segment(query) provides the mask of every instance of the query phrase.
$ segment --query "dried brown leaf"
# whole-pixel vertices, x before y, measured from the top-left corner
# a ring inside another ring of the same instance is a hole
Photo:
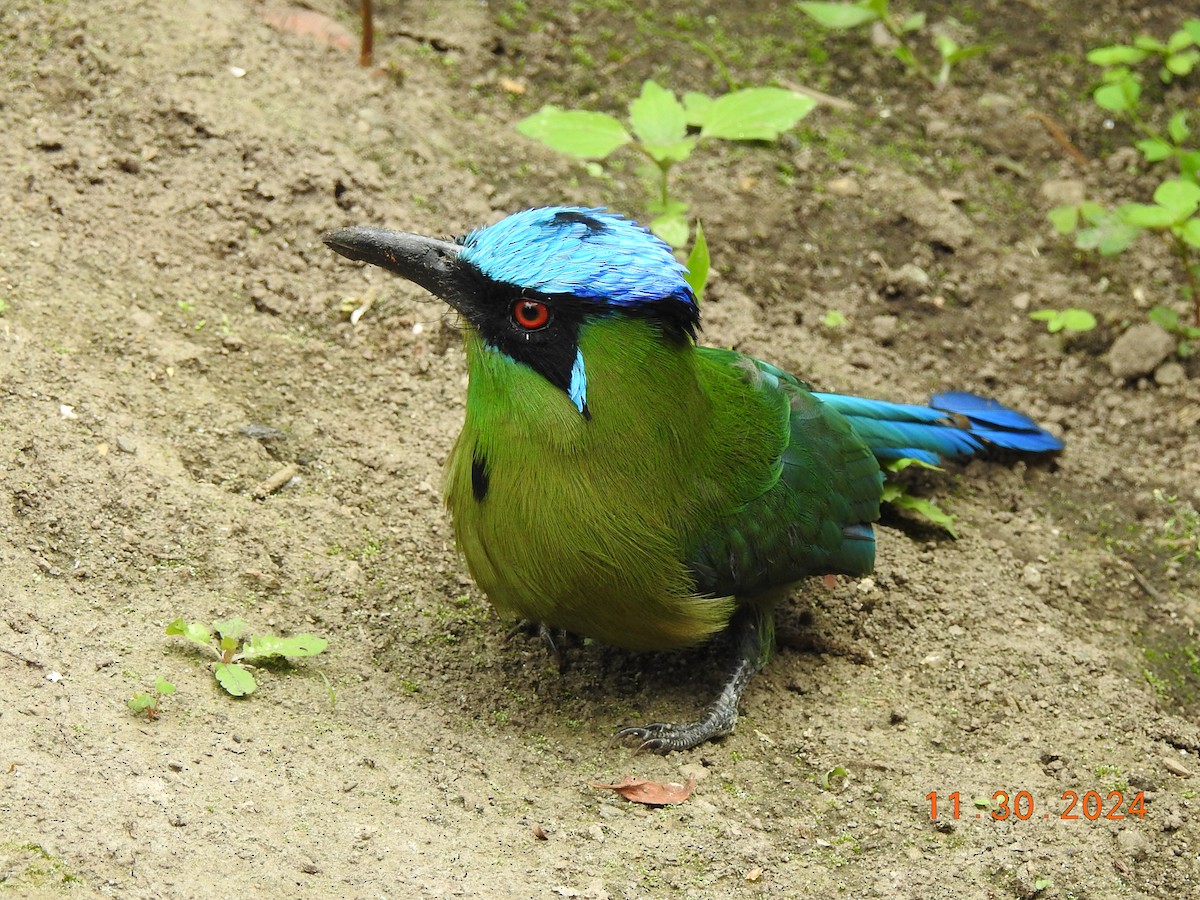
[[[652,806],[675,805],[686,801],[694,789],[696,782],[694,778],[689,778],[686,784],[673,783],[662,783],[627,776],[614,785],[595,782],[588,783],[593,787],[615,791],[628,800]]]
[[[293,7],[282,11],[264,11],[261,16],[268,24],[278,30],[312,38],[336,49],[346,51],[352,49],[356,43],[354,35],[342,25],[330,17],[314,11],[297,7]]]

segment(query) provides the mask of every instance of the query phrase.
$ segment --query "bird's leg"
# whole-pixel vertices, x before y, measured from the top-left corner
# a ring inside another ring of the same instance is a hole
[[[560,674],[564,673],[567,668],[567,659],[565,653],[556,641],[556,633],[560,640],[565,640],[567,632],[561,629],[556,632],[543,623],[530,620],[521,620],[505,635],[505,642],[510,641],[519,634],[536,635],[542,640],[556,664]]]
[[[763,668],[773,653],[775,642],[773,605],[766,604],[759,606],[747,605],[740,610],[733,626],[736,634],[737,658],[733,673],[702,720],[685,724],[659,723],[622,728],[613,738],[627,743],[637,742],[637,749],[661,753],[687,750],[730,733],[737,722],[740,698],[753,676]]]

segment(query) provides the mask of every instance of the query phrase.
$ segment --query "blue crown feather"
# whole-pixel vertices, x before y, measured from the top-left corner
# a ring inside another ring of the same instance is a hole
[[[687,269],[676,260],[669,246],[637,223],[601,208],[551,207],[525,210],[511,215],[490,226],[472,231],[462,241],[461,259],[474,265],[481,273],[493,280],[549,294],[568,294],[619,306],[631,307],[668,298],[696,307],[694,296],[684,277]]]

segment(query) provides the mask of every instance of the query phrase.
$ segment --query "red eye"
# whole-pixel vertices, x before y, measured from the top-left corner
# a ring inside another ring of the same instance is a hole
[[[515,302],[512,308],[512,318],[518,325],[527,330],[536,330],[546,326],[550,318],[550,312],[548,306],[544,303],[536,300],[522,299]]]

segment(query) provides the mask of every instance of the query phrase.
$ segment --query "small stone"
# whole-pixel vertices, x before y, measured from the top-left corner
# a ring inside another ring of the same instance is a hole
[[[1186,371],[1180,363],[1172,360],[1168,360],[1160,365],[1154,372],[1153,376],[1155,381],[1158,385],[1166,387],[1176,385],[1182,382],[1186,377]]]
[[[605,841],[605,837],[603,828],[599,823],[589,826],[588,831],[589,837],[594,840],[601,843]]]
[[[1157,324],[1147,323],[1134,326],[1119,337],[1109,349],[1108,360],[1110,370],[1115,377],[1126,379],[1133,378],[1151,373],[1175,350],[1176,342],[1173,336]]]
[[[1184,826],[1185,821],[1181,815],[1177,813],[1169,813],[1163,820],[1161,826],[1161,830],[1168,833],[1180,830]]]
[[[836,196],[853,197],[859,196],[863,193],[861,187],[857,180],[849,176],[842,176],[830,180],[826,185],[826,190],[830,193]]]
[[[890,344],[897,335],[899,318],[893,315],[878,315],[871,320],[871,331],[876,340],[885,345]]]
[[[911,262],[905,264],[894,270],[887,272],[884,287],[885,293],[894,297],[906,297],[910,298],[920,296],[928,290],[931,280],[927,272],[919,266]]]
[[[1168,756],[1163,758],[1163,764],[1166,769],[1173,774],[1182,777],[1189,777],[1192,773],[1186,766],[1174,757]]]
[[[1083,181],[1076,179],[1054,179],[1042,183],[1041,192],[1044,198],[1053,206],[1077,206],[1085,201],[1086,195],[1086,188]]]
[[[1124,855],[1138,862],[1145,860],[1149,856],[1150,848],[1148,840],[1138,831],[1127,829],[1118,833],[1117,838],[1118,849]]]
[[[1011,297],[1010,302],[1011,306],[1018,311],[1024,312],[1030,308],[1032,298],[1030,292],[1021,292]]]
[[[1041,584],[1042,580],[1042,576],[1038,568],[1032,564],[1028,564],[1022,570],[1022,582],[1029,587],[1035,587]]]

